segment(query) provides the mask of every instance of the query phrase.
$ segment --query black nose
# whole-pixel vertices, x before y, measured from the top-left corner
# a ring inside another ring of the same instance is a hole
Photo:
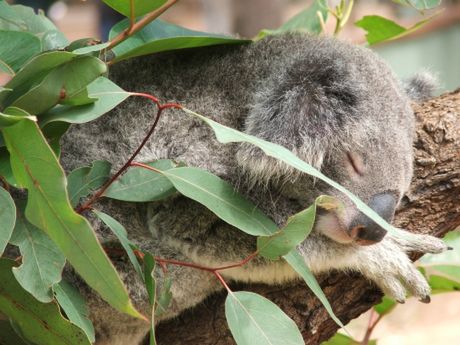
[[[371,219],[362,213],[359,213],[352,221],[350,224],[349,231],[350,235],[358,244],[365,245],[372,244],[381,241],[386,234],[386,231]],[[392,221],[395,212],[396,202],[396,197],[391,193],[381,193],[373,196],[368,203],[368,206],[388,222]]]

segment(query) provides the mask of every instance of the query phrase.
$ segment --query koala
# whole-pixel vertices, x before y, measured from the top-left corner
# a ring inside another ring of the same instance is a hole
[[[127,91],[151,93],[165,102],[177,102],[222,124],[285,147],[355,194],[389,223],[410,184],[412,173],[414,121],[411,99],[422,100],[431,88],[429,80],[420,76],[404,85],[397,80],[387,65],[370,50],[330,38],[290,33],[266,38],[250,44],[235,46],[219,46],[171,52],[138,58],[116,64],[110,68],[109,77]],[[429,302],[430,287],[405,254],[412,251],[437,253],[447,249],[442,241],[431,236],[408,234],[404,237],[391,235],[358,210],[347,197],[330,186],[264,154],[261,150],[248,144],[219,144],[209,126],[177,109],[168,109],[163,114],[153,136],[135,160],[145,162],[167,158],[205,169],[226,180],[281,227],[291,215],[306,208],[320,195],[333,195],[345,205],[342,212],[319,209],[312,234],[297,248],[314,274],[334,270],[357,271],[378,285],[384,293],[402,303],[409,292],[424,302]],[[215,267],[239,262],[256,250],[256,239],[227,224],[202,205],[181,195],[175,195],[165,200],[148,203],[132,203],[103,199],[94,207],[104,210],[126,226],[130,239],[141,248],[157,256]],[[150,101],[133,97],[92,123],[72,126],[63,139],[61,161],[67,172],[98,159],[109,160],[117,170],[139,145],[151,125],[156,112]],[[149,330],[149,324],[114,311],[94,293],[69,269],[67,275],[86,297],[96,330],[97,344],[140,344]],[[168,266],[168,275],[172,280],[172,302],[157,322],[174,317],[223,287],[210,273],[185,267]],[[298,278],[284,261],[271,261],[257,257],[246,265],[221,272],[226,280],[281,284]],[[148,297],[142,283],[126,259],[116,258],[115,263],[138,309],[149,315]],[[116,239],[101,224],[91,219],[102,243],[108,246]],[[165,276],[159,268],[155,273],[160,289]]]

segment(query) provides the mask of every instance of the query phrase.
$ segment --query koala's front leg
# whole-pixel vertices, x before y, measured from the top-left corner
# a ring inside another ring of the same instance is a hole
[[[430,302],[430,288],[426,280],[413,264],[407,255],[408,252],[439,253],[449,248],[442,240],[428,235],[420,235],[404,232],[406,237],[402,238],[388,235],[379,243],[368,246],[349,245],[336,243],[320,235],[312,235],[317,239],[313,241],[318,243],[315,249],[309,238],[300,249],[304,254],[307,263],[314,273],[334,269],[338,269],[359,271],[363,275],[377,284],[386,295],[401,303],[405,302],[406,290],[423,302]]]

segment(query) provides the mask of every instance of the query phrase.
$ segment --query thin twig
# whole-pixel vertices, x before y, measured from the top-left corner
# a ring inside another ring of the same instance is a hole
[[[382,318],[384,314],[379,315],[376,312],[374,309],[371,309],[368,326],[365,334],[363,339],[360,343],[360,345],[368,345],[373,331]],[[378,316],[376,319],[377,314]]]
[[[123,166],[111,177],[107,183],[106,183],[83,204],[78,207],[76,211],[77,213],[81,213],[86,210],[91,208],[91,205],[98,199],[102,196],[105,191],[109,188],[112,183],[116,180],[130,167],[132,162],[142,149],[145,145],[152,135],[155,129],[162,114],[163,110],[171,108],[181,109],[182,108],[179,104],[173,103],[161,104],[157,98],[151,95],[143,93],[130,93],[130,95],[143,97],[152,100],[158,108],[157,114],[153,124],[141,143],[135,151]]]
[[[119,44],[127,38],[131,36],[142,29],[151,22],[157,18],[173,5],[180,0],[168,0],[164,5],[152,12],[148,14],[138,21],[129,27],[111,40],[110,43],[106,49],[109,50]]]
[[[134,0],[130,0],[130,25],[128,29],[127,30],[128,33],[131,32],[135,23],[135,11]]]

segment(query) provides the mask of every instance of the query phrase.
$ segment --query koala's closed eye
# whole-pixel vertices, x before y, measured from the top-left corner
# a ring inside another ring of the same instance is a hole
[[[347,158],[346,164],[350,171],[352,176],[354,175],[358,175],[360,177],[364,175],[365,173],[365,166],[363,158],[358,154],[354,152],[347,152],[346,155],[346,160]]]

